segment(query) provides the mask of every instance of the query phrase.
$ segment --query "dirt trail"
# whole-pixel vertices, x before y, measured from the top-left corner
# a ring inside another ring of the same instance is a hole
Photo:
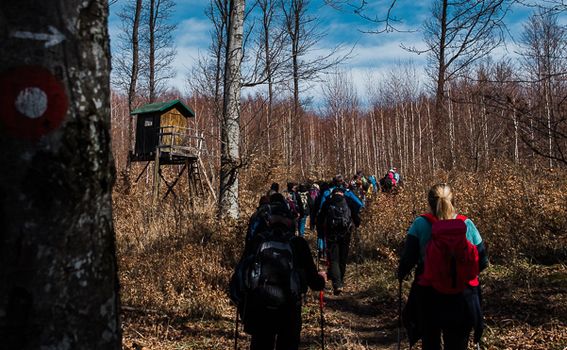
[[[338,296],[332,295],[331,291],[326,292],[324,313],[325,321],[325,349],[392,349],[397,348],[397,313],[396,302],[376,284],[371,282],[374,280],[367,275],[377,272],[364,266],[356,264],[349,264],[347,271],[346,285],[344,291]],[[313,293],[313,297],[304,307],[304,323],[301,349],[321,349],[320,333],[321,335],[319,311],[318,293]]]

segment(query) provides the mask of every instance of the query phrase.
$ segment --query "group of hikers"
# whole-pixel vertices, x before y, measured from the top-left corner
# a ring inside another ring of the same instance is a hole
[[[301,324],[301,308],[308,288],[320,292],[321,324],[321,343],[323,347],[323,294],[327,280],[331,280],[333,295],[341,295],[345,286],[345,276],[351,236],[361,224],[361,212],[371,196],[379,191],[390,192],[402,183],[396,168],[392,168],[378,183],[374,175],[366,177],[360,170],[349,180],[338,174],[331,181],[299,185],[290,181],[282,192],[276,182],[260,200],[257,209],[250,219],[243,253],[230,282],[230,298],[237,306],[237,321],[241,320],[247,333],[251,335],[250,350],[284,350],[299,349]],[[428,196],[430,211],[417,217],[409,228],[403,253],[400,259],[397,274],[400,285],[400,306],[402,281],[415,267],[415,278],[402,316],[411,346],[421,338],[423,350],[441,349],[441,337],[445,349],[466,349],[472,328],[477,344],[483,328],[480,301],[479,272],[487,266],[488,261],[480,234],[471,220],[458,214],[454,206],[452,189],[445,183],[431,187]],[[315,263],[308,243],[304,238],[307,221],[311,230],[317,232],[317,258]]]

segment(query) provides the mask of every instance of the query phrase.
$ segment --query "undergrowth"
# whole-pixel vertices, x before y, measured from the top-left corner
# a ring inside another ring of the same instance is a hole
[[[341,311],[329,314],[329,349],[377,349],[391,347],[396,341],[397,287],[394,272],[407,229],[415,216],[427,210],[426,192],[435,182],[448,182],[454,187],[458,210],[475,222],[488,248],[491,266],[483,275],[485,312],[488,327],[485,333],[485,347],[489,349],[547,349],[567,346],[565,292],[567,288],[567,175],[563,172],[535,172],[509,165],[500,165],[482,173],[448,172],[424,179],[406,178],[404,189],[394,196],[380,194],[374,197],[363,215],[363,224],[353,240],[349,273],[353,298],[331,301],[329,307]],[[213,201],[198,198],[192,206],[182,182],[175,194],[153,205],[150,186],[143,183],[133,185],[128,194],[119,186],[114,192],[114,220],[117,242],[125,348],[174,349],[227,349],[231,343],[234,308],[229,303],[226,291],[229,277],[242,249],[246,224],[261,194],[275,181],[285,188],[285,168],[269,163],[263,163],[244,174],[240,194],[241,220],[218,222]],[[305,349],[315,348],[318,343],[318,310],[316,302],[306,304],[302,337]],[[344,326],[346,315],[368,325],[365,329]]]

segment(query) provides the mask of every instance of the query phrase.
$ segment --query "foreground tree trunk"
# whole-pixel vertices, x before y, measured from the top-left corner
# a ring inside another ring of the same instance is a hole
[[[0,46],[0,102],[3,108],[0,117],[0,161],[2,165],[0,176],[0,335],[1,348],[9,349],[121,349],[121,339],[118,312],[118,289],[111,204],[111,190],[114,178],[109,135],[110,106],[109,81],[109,42],[107,30],[108,4],[106,0],[79,1],[75,0],[31,1],[0,1],[0,31],[3,35]]]
[[[226,56],[223,113],[221,132],[221,159],[219,209],[220,217],[238,218],[239,214],[238,193],[238,172],[240,164],[240,154],[239,150],[240,136],[240,112],[241,78],[240,68],[242,57],[242,44],[245,0],[230,0],[230,15],[228,29],[228,38]]]

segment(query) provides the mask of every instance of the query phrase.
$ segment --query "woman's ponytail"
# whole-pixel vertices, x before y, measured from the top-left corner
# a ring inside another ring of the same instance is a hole
[[[428,201],[432,212],[437,218],[441,220],[452,219],[455,214],[455,209],[453,203],[453,193],[451,187],[446,184],[437,184],[430,189],[428,196]]]

